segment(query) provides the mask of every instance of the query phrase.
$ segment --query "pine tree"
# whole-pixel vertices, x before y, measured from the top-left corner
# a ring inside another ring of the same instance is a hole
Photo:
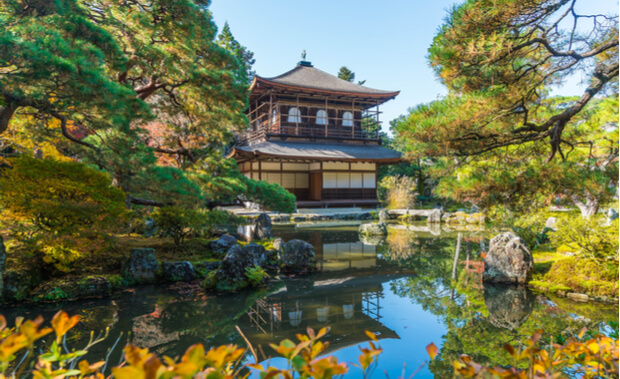
[[[255,62],[254,53],[250,51],[239,43],[232,34],[228,22],[225,22],[225,24],[217,38],[216,41],[219,45],[232,53],[241,64],[245,67],[247,75],[245,79],[248,83],[255,74],[252,68]]]

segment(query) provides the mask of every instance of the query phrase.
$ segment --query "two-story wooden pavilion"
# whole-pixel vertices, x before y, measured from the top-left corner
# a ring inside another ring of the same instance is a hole
[[[400,91],[384,91],[370,88],[343,80],[313,67],[310,62],[302,61],[293,69],[273,78],[254,77],[250,87],[249,129],[240,138],[231,155],[237,160],[241,172],[252,178],[280,184],[296,196],[299,206],[377,205],[377,166],[385,164],[398,163],[401,159],[400,153],[381,146],[380,132],[379,106],[398,95]]]

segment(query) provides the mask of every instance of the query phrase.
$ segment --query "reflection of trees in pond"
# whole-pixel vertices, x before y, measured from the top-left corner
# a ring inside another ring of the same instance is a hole
[[[387,256],[394,261],[400,261],[409,257],[419,250],[417,243],[419,240],[414,234],[406,230],[391,229],[386,239],[387,247]]]
[[[453,377],[453,363],[460,354],[469,354],[476,362],[497,365],[509,365],[512,361],[502,348],[505,342],[518,346],[541,328],[547,338],[555,338],[570,332],[576,333],[584,326],[598,331],[602,318],[586,319],[574,316],[542,297],[537,299],[527,288],[482,286],[482,267],[478,258],[481,247],[481,237],[464,234],[440,242],[422,238],[402,236],[395,237],[399,248],[408,245],[415,247],[410,254],[398,259],[398,263],[416,271],[418,275],[391,282],[391,289],[396,295],[408,297],[444,322],[448,330],[437,358],[429,366],[436,377]]]

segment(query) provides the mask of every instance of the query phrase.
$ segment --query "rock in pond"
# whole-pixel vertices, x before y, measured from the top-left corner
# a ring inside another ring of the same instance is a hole
[[[255,228],[253,234],[253,239],[258,240],[264,240],[269,239],[273,237],[272,228],[272,222],[270,216],[266,213],[261,213],[258,217],[255,224]]]
[[[251,255],[254,261],[254,265],[262,267],[265,265],[267,258],[266,254],[266,250],[264,246],[251,242],[243,248],[247,253]]]
[[[282,248],[283,242],[282,238],[277,237],[279,238],[273,238],[272,244],[273,248],[277,251],[280,251]]]
[[[131,250],[129,259],[125,266],[124,273],[127,278],[139,284],[155,282],[159,264],[155,256],[155,250],[151,248],[139,248]]]
[[[442,214],[441,210],[437,209],[435,209],[430,212],[429,213],[427,217],[427,223],[432,224],[436,224],[441,223],[442,218]]]
[[[494,237],[490,242],[490,248],[484,261],[485,265],[483,279],[485,282],[498,283],[503,283],[526,284],[531,278],[533,267],[533,259],[531,254],[524,241],[512,232],[507,232]]]
[[[215,254],[223,256],[227,253],[230,248],[237,243],[237,238],[227,234],[225,234],[216,240],[210,242],[211,249]]]
[[[309,273],[316,270],[316,258],[313,246],[305,241],[299,240],[292,240],[283,244],[281,255],[281,271],[284,273]]]
[[[359,228],[359,233],[364,236],[378,236],[387,235],[387,228],[385,224],[383,223],[369,223],[365,224],[361,224]]]
[[[246,268],[254,266],[254,258],[252,253],[238,245],[234,245],[229,250],[223,260],[217,275],[222,279],[232,282],[245,280]]]
[[[385,209],[381,209],[378,214],[379,220],[382,222],[386,221],[390,219],[390,217],[388,213]]]
[[[163,262],[162,264],[163,276],[165,280],[176,282],[178,281],[185,282],[190,282],[196,278],[196,272],[193,266],[190,262],[184,261],[177,262]]]

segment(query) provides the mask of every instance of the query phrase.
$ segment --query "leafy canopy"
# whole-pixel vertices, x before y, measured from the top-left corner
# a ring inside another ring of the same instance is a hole
[[[454,7],[429,49],[429,60],[439,78],[449,88],[449,94],[443,99],[426,106],[419,106],[409,119],[408,126],[401,130],[402,136],[412,143],[412,150],[415,154],[471,156],[502,147],[544,140],[551,146],[546,155],[548,162],[569,146],[564,138],[568,123],[597,95],[609,91],[617,93],[618,61],[618,16],[580,15],[575,7],[577,1],[559,0],[469,0],[464,4]],[[551,86],[562,83],[566,77],[581,71],[587,79],[588,87],[581,96],[550,112],[544,102]]]

